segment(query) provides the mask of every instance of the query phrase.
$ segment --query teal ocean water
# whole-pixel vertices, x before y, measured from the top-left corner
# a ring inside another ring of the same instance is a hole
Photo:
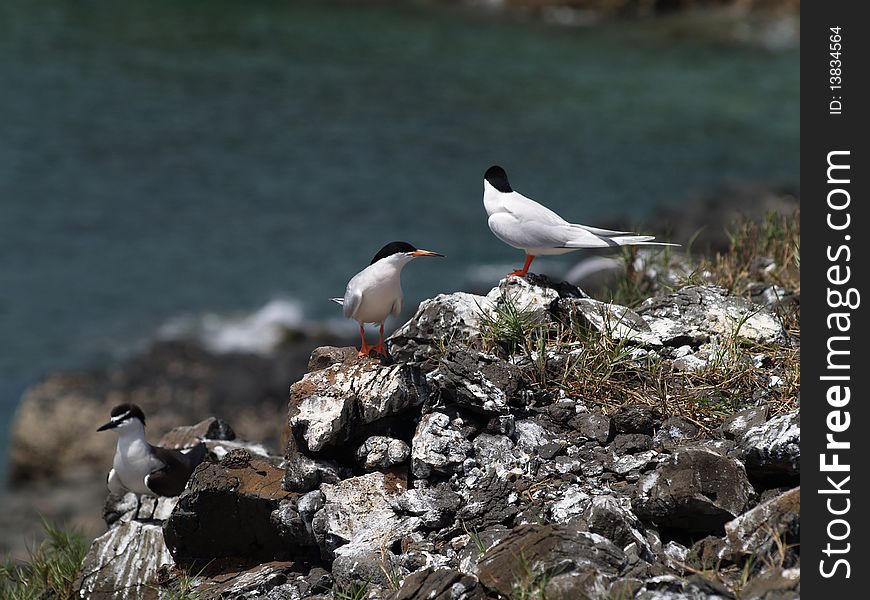
[[[693,193],[745,181],[798,182],[799,150],[798,49],[773,49],[706,36],[692,36],[647,20],[576,29],[455,9],[359,2],[93,1],[6,0],[0,7],[0,302],[0,449],[5,448],[8,422],[24,386],[49,369],[100,364],[118,357],[182,315],[249,313],[269,303],[283,318],[311,321],[338,319],[339,308],[328,302],[385,242],[398,239],[447,254],[447,259],[411,265],[405,272],[406,305],[438,293],[467,288],[488,275],[520,266],[521,254],[499,243],[487,229],[481,200],[483,171],[493,162],[506,166],[516,189],[543,201],[568,218],[588,224],[615,214],[640,224],[657,205],[678,205]],[[571,263],[564,257],[548,259],[552,269]]]

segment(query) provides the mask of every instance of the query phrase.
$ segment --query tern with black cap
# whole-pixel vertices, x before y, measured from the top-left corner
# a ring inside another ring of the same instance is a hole
[[[112,409],[110,421],[99,427],[96,431],[114,430],[119,436],[113,462],[113,467],[109,473],[107,483],[111,492],[116,493],[130,492],[155,496],[177,496],[181,494],[190,476],[197,465],[205,458],[207,451],[205,444],[201,442],[192,448],[182,451],[154,446],[148,443],[145,438],[145,416],[140,408],[133,404],[121,404]]]
[[[396,241],[384,246],[374,257],[369,266],[357,274],[349,281],[343,298],[332,298],[331,300],[343,306],[344,317],[354,319],[359,322],[362,341],[359,354],[366,357],[373,348],[380,355],[387,355],[383,344],[384,322],[390,314],[399,315],[402,309],[403,295],[401,284],[401,272],[405,265],[416,257],[442,257],[439,253],[427,250],[418,249],[406,242]],[[380,333],[378,346],[370,346],[366,343],[364,323],[378,324]]]
[[[677,246],[677,244],[653,241],[655,236],[640,235],[630,232],[609,230],[571,223],[541,204],[513,190],[502,167],[493,164],[485,173],[483,202],[488,216],[488,226],[497,238],[511,246],[526,251],[525,265],[521,269],[511,272],[509,276],[525,276],[534,258],[539,255],[558,255],[582,249],[616,247],[630,245],[646,245]]]

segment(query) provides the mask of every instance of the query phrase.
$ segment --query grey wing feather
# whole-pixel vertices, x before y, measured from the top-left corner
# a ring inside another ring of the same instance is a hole
[[[152,446],[153,454],[164,463],[164,467],[149,474],[146,478],[146,485],[155,493],[164,496],[177,496],[182,493],[193,470],[204,458],[207,452],[205,444],[201,443],[184,453],[176,450]]]

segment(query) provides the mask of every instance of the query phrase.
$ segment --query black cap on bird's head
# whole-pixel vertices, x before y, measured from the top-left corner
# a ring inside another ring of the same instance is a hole
[[[493,165],[485,172],[484,179],[497,190],[504,193],[508,193],[513,191],[509,183],[506,173],[503,168],[497,165]]]
[[[102,431],[116,427],[135,418],[140,420],[143,425],[145,424],[145,417],[141,408],[134,404],[121,404],[113,408],[111,412],[111,417],[110,421],[99,427],[96,431]]]
[[[412,257],[425,256],[444,256],[438,253],[426,250],[417,249],[412,245],[406,242],[399,241],[395,241],[387,244],[375,255],[370,264],[373,264],[380,260],[396,254],[411,255]]]

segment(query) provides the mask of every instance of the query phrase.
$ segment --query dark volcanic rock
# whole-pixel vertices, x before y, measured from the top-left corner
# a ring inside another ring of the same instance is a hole
[[[451,402],[459,406],[475,411],[487,414],[503,414],[508,412],[508,404],[519,388],[521,381],[521,371],[518,367],[494,356],[475,352],[459,347],[450,350],[440,361],[436,369],[427,376],[428,381],[439,398],[445,402]]]
[[[472,489],[465,491],[465,503],[460,509],[458,515],[459,519],[479,529],[483,529],[490,526],[509,522],[519,510],[511,501],[511,496],[515,489],[514,483],[500,477],[493,471],[480,479]]]
[[[619,434],[615,436],[610,448],[619,456],[640,452],[653,449],[653,438],[645,434]]]
[[[442,484],[433,488],[421,489],[411,489],[403,493],[394,500],[392,505],[396,512],[420,517],[423,526],[432,529],[444,527],[452,523],[453,517],[462,503],[462,497],[453,491],[446,485]]]
[[[726,539],[725,555],[735,561],[742,557],[753,556],[756,560],[788,567],[793,566],[795,559],[794,549],[799,547],[800,527],[800,488],[796,488],[759,505],[736,518],[725,525]],[[784,551],[784,555],[779,552]]]
[[[517,589],[526,586],[530,589],[538,582],[548,577],[551,585],[557,575],[574,574],[576,581],[572,586],[555,585],[552,591],[547,587],[547,598],[583,598],[585,592],[588,596],[594,587],[620,574],[627,565],[625,554],[611,542],[600,536],[587,532],[580,531],[568,525],[523,525],[514,529],[512,533],[495,546],[488,550],[477,566],[477,574],[481,584],[491,590],[508,597],[515,595]]]
[[[233,557],[247,561],[258,560],[266,561],[285,558],[294,553],[305,555],[307,548],[313,545],[314,539],[301,539],[289,535],[276,525],[272,517],[280,502],[296,497],[282,488],[284,472],[265,460],[254,458],[243,451],[232,451],[218,464],[203,464],[194,473],[185,492],[164,526],[164,539],[176,562],[184,566],[199,561],[203,564],[216,558]]]
[[[673,449],[696,440],[700,437],[700,431],[699,427],[687,419],[681,416],[674,416],[665,420],[653,437],[653,442],[655,447],[661,449]]]
[[[737,453],[745,463],[747,472],[754,482],[765,488],[799,483],[800,473],[800,413],[795,411],[774,418],[761,425],[748,429],[738,440]]]
[[[646,405],[635,404],[620,406],[611,416],[616,432],[621,433],[634,433],[652,435],[661,425],[663,417],[660,412],[656,409]]]
[[[611,419],[605,415],[599,413],[591,412],[575,416],[570,422],[570,426],[576,430],[583,437],[594,440],[603,445],[611,438],[613,431],[613,425]]]
[[[725,420],[720,428],[724,437],[733,440],[742,438],[749,429],[762,425],[767,421],[769,410],[767,406],[760,406],[742,410],[732,415]]]
[[[479,586],[477,580],[474,576],[461,573],[452,569],[445,568],[437,569],[427,568],[416,572],[407,577],[399,590],[390,600],[484,600],[486,596]]]
[[[721,532],[724,524],[743,512],[754,493],[741,463],[711,450],[703,448],[682,448],[655,470],[644,474],[637,484],[637,495],[632,503],[636,514],[661,526],[693,532]]]

